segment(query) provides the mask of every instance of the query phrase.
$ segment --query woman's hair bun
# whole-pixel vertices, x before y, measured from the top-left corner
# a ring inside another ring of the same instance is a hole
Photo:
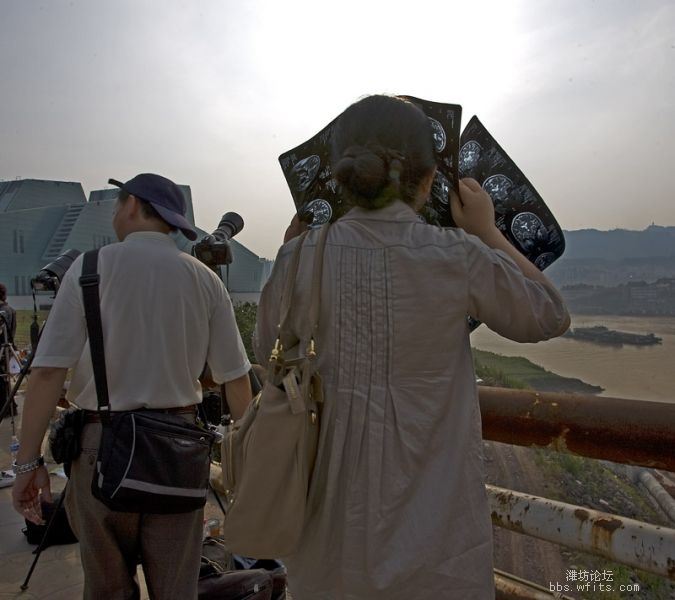
[[[366,198],[375,198],[388,182],[388,168],[386,159],[374,149],[361,146],[351,146],[343,152],[342,156],[333,167],[334,178],[342,185],[353,193]]]
[[[331,166],[335,180],[340,184],[339,192],[346,205],[357,205],[367,209],[383,208],[398,198],[412,205],[416,202],[420,184],[435,168],[436,164],[431,126],[424,112],[418,107],[405,99],[381,95],[365,97],[346,109],[338,118],[332,129],[331,150]]]

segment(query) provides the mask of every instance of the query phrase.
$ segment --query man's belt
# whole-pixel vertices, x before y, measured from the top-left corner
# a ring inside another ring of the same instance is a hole
[[[136,410],[151,412],[169,414],[195,414],[197,406],[198,405],[194,404],[189,406],[158,409],[138,409]],[[101,421],[99,411],[84,410],[85,415],[84,420],[85,424],[92,423],[97,423]],[[128,411],[110,411],[111,416],[125,412],[130,412]]]

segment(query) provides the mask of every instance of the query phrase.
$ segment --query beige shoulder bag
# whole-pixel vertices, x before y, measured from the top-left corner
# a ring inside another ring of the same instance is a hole
[[[253,401],[242,418],[232,425],[222,443],[223,482],[228,501],[228,508],[224,525],[224,539],[230,551],[247,556],[261,558],[287,557],[295,551],[304,525],[306,503],[319,440],[319,420],[323,398],[322,382],[315,365],[316,353],[315,336],[318,326],[323,254],[329,225],[325,225],[319,234],[314,259],[308,328],[300,333],[299,341],[290,331],[291,306],[301,251],[306,233],[299,240],[293,255],[282,297],[278,335],[268,363],[268,374],[262,390]],[[292,352],[297,358],[284,358],[290,348],[284,348],[282,342],[295,339],[304,352]]]

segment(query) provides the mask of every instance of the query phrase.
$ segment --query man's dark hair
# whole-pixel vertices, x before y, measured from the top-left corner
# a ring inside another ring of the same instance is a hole
[[[178,228],[165,221],[154,207],[148,202],[137,196],[136,197],[140,204],[142,214],[147,218],[155,218],[161,220],[171,227],[172,232]],[[124,204],[130,195],[129,193],[122,189],[119,190],[118,197],[119,204]]]
[[[398,197],[411,205],[415,202],[415,195],[423,178],[430,173],[435,166],[432,131],[429,121],[423,111],[408,101],[393,96],[375,95],[364,98],[351,106],[338,118],[332,133],[331,163],[334,177],[341,185],[346,200],[368,209],[382,208]]]
[[[0,284],[0,301],[4,302],[5,300],[6,302],[7,294],[7,289],[5,285],[1,283]]]

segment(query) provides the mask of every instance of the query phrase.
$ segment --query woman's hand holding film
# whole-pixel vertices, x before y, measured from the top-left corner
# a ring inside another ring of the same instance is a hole
[[[478,236],[481,240],[490,246],[495,234],[501,235],[495,224],[495,215],[494,208],[491,198],[475,179],[469,178],[459,180],[459,195],[451,193],[451,209],[453,219],[457,225],[468,233]]]

